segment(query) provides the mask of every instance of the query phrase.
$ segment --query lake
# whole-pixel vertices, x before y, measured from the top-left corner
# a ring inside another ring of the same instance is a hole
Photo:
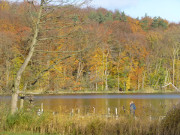
[[[129,114],[129,105],[132,100],[135,104],[137,109],[136,110],[136,115],[139,116],[146,115],[159,116],[163,116],[167,113],[169,109],[175,107],[175,105],[179,103],[180,101],[180,94],[79,94],[77,95],[35,95],[34,98],[33,104],[37,109],[40,108],[40,107],[43,102],[43,107],[44,111],[48,111],[64,113],[69,113],[74,112],[72,113],[88,114],[92,114],[92,113],[104,115],[108,114],[113,114],[117,113],[118,115],[122,115]],[[7,97],[0,96],[0,99],[1,103],[5,103],[9,104],[10,103],[11,97],[9,96],[5,96]],[[25,98],[25,103],[28,107],[29,102],[28,98]]]

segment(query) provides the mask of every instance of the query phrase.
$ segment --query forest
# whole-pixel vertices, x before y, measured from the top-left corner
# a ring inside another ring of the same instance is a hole
[[[112,11],[102,8],[96,8],[85,6],[80,6],[85,3],[78,3],[77,6],[73,3],[69,4],[63,3],[57,9],[56,5],[44,5],[41,10],[40,4],[34,1],[14,2],[9,2],[5,0],[0,0],[0,93],[10,93],[14,85],[19,70],[26,61],[29,51],[33,53],[19,79],[19,90],[36,91],[44,92],[49,91],[55,92],[62,91],[80,91],[84,90],[93,91],[109,91],[113,90],[122,91],[137,91],[151,89],[157,91],[161,91],[166,84],[171,83],[180,89],[180,24],[169,22],[160,17],[150,17],[146,14],[141,18],[133,18],[118,10]]]

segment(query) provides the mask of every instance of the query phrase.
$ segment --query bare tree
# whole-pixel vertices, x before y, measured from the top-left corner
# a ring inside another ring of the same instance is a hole
[[[23,63],[19,69],[16,75],[16,77],[14,81],[14,85],[12,89],[11,114],[12,113],[13,115],[15,113],[17,109],[18,95],[20,91],[19,92],[19,88],[21,81],[22,75],[28,65],[28,64],[32,58],[36,48],[38,44],[45,44],[45,42],[50,41],[52,43],[56,41],[61,38],[66,38],[70,35],[69,34],[59,35],[59,33],[55,30],[60,30],[66,27],[71,27],[73,23],[68,21],[73,17],[69,15],[67,18],[67,12],[71,12],[74,13],[71,11],[77,10],[76,6],[80,6],[86,2],[78,2],[74,0],[73,1],[69,0],[61,0],[57,1],[49,0],[41,0],[40,3],[36,3],[33,1],[29,1],[29,9],[30,7],[29,13],[32,22],[31,24],[33,32],[32,35],[33,35],[31,40],[30,45],[27,56],[25,58]],[[61,21],[61,25],[59,24],[62,17],[64,21]],[[65,24],[67,25],[63,25],[62,22]]]

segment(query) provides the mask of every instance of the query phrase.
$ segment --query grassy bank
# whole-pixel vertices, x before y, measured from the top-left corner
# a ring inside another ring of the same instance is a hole
[[[100,91],[84,90],[75,91],[71,90],[68,90],[64,91],[66,90],[52,91],[44,91],[46,92],[36,90],[32,92],[29,93],[36,94],[56,94],[61,95],[70,94],[74,95],[72,94],[167,94],[178,93],[178,92],[170,90],[163,91],[159,90],[160,91],[156,90],[146,90],[130,91],[119,91],[112,89],[114,90],[104,91]]]
[[[133,116],[129,115],[122,116],[118,117],[103,117],[96,115],[74,115],[72,116],[68,114],[53,114],[49,112],[43,113],[41,115],[37,115],[37,112],[32,110],[30,111],[20,111],[13,115],[8,114],[8,110],[1,111],[0,126],[0,133],[7,134],[7,135],[12,134],[16,135],[21,134],[27,135],[34,134],[47,134],[82,135],[162,135],[167,135],[171,134],[175,135],[179,135],[180,131],[180,107],[176,107],[176,108],[169,112],[167,116],[162,120],[150,120],[149,118],[143,117],[134,118]],[[5,108],[0,108],[3,109]]]
[[[158,122],[153,121],[153,122],[148,121],[144,120],[139,120],[141,119],[135,120],[134,118],[130,118],[122,117],[117,119],[109,118],[102,118],[94,116],[90,116],[80,117],[76,116],[72,117],[63,115],[57,115],[43,114],[40,116],[30,113],[19,112],[13,116],[9,115],[4,123],[4,125],[1,130],[5,133],[7,132],[19,134],[22,133],[35,134],[64,134],[71,135],[69,134],[78,135],[110,135],[117,135],[115,134],[123,135],[127,134],[128,135],[133,135],[131,134],[138,135],[151,134],[151,133],[155,134],[158,133]]]
[[[147,88],[143,90],[139,90],[123,91],[119,91],[116,89],[111,89],[107,91],[108,90],[98,90],[98,91],[86,89],[87,90],[77,90],[79,91],[71,90],[57,90],[53,91],[51,90],[45,91],[37,89],[38,90],[34,90],[32,91],[28,90],[24,93],[29,94],[35,95],[44,94],[42,95],[55,94],[61,95],[70,94],[167,94],[180,93],[174,90],[166,89],[168,90],[156,90],[151,88]],[[0,93],[0,95],[11,95],[11,93]]]

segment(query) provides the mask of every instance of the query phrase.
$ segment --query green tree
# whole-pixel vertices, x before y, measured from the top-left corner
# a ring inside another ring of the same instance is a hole
[[[105,15],[105,21],[112,21],[113,20],[113,16],[111,12],[107,12]]]
[[[152,26],[151,24],[152,28],[158,28],[159,24],[159,18],[155,17],[153,19]]]
[[[126,22],[127,20],[127,18],[124,11],[123,13],[122,11],[121,16],[121,21]]]
[[[116,14],[114,16],[114,20],[121,20],[121,15],[119,11],[120,10],[116,10],[114,14]]]
[[[105,20],[105,19],[104,15],[100,12],[98,12],[97,15],[96,21],[100,24],[104,22]]]

